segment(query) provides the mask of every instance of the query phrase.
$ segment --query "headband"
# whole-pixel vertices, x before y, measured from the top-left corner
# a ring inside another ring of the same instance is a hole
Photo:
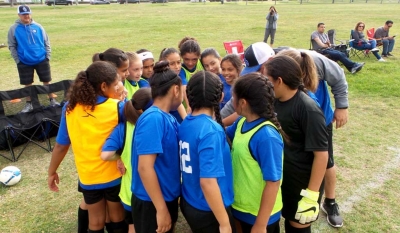
[[[150,52],[145,52],[138,54],[140,57],[142,61],[148,59],[154,59],[153,54]]]

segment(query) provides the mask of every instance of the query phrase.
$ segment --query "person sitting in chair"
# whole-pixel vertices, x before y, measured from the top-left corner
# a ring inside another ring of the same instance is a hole
[[[382,57],[394,56],[391,53],[394,47],[395,41],[394,39],[395,35],[393,36],[389,36],[389,30],[393,25],[393,21],[389,20],[387,21],[386,21],[384,26],[377,28],[374,35],[374,38],[378,40],[378,42],[382,43],[383,45]]]
[[[357,63],[352,61],[347,57],[345,53],[338,51],[333,49],[328,37],[329,36],[325,33],[325,24],[323,23],[318,23],[317,27],[317,31],[314,31],[311,35],[311,39],[313,50],[314,50],[324,55],[327,55],[331,60],[335,61],[339,61],[346,67],[348,71],[354,74],[355,73],[361,70],[365,63]]]
[[[356,49],[361,50],[370,50],[374,55],[380,62],[385,62],[385,60],[380,56],[378,52],[379,50],[380,49],[376,48],[377,43],[375,39],[370,40],[366,39],[364,33],[363,33],[365,26],[366,25],[362,22],[358,22],[356,25],[354,30],[352,30],[352,39],[354,39],[353,47]]]

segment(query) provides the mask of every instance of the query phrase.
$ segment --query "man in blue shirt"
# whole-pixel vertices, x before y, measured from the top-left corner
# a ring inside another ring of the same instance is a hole
[[[47,34],[42,26],[34,21],[31,16],[31,9],[26,5],[20,5],[17,9],[19,19],[15,21],[15,24],[10,27],[8,34],[8,43],[11,54],[17,65],[21,85],[29,86],[33,84],[34,70],[35,70],[41,82],[45,85],[50,84],[51,79],[51,75],[49,62],[51,53],[50,43]],[[21,112],[29,112],[33,110],[31,99],[28,95],[26,98],[26,104],[24,108]],[[60,105],[54,98],[55,94],[49,94],[50,106]]]

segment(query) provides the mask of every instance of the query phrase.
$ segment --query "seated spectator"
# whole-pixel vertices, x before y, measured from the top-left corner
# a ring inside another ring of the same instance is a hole
[[[383,44],[382,58],[383,57],[393,56],[391,53],[394,47],[395,42],[394,37],[396,36],[389,36],[389,30],[393,25],[393,21],[389,20],[387,21],[386,21],[384,26],[377,28],[375,32],[374,37],[379,42]]]
[[[377,45],[377,41],[373,39],[371,40],[366,39],[363,30],[364,32],[365,24],[362,22],[358,22],[355,27],[355,28],[352,32],[352,39],[354,39],[353,47],[359,50],[370,50],[378,60],[378,61],[385,62],[385,60],[380,56],[378,52],[380,50],[375,46]]]
[[[311,38],[313,49],[314,50],[324,55],[327,55],[331,60],[335,61],[339,61],[346,67],[348,71],[354,74],[355,73],[361,70],[365,63],[357,63],[350,60],[346,55],[346,54],[339,51],[333,49],[328,37],[328,36],[325,32],[324,34],[325,28],[325,24],[323,23],[318,23],[317,27],[317,31],[315,31],[311,34]]]

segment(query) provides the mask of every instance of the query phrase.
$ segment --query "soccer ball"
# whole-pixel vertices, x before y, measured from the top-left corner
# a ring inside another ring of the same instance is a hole
[[[4,168],[3,168],[0,173],[0,182],[7,186],[11,186],[16,184],[20,181],[21,177],[21,172],[17,167],[13,166],[8,166]]]

